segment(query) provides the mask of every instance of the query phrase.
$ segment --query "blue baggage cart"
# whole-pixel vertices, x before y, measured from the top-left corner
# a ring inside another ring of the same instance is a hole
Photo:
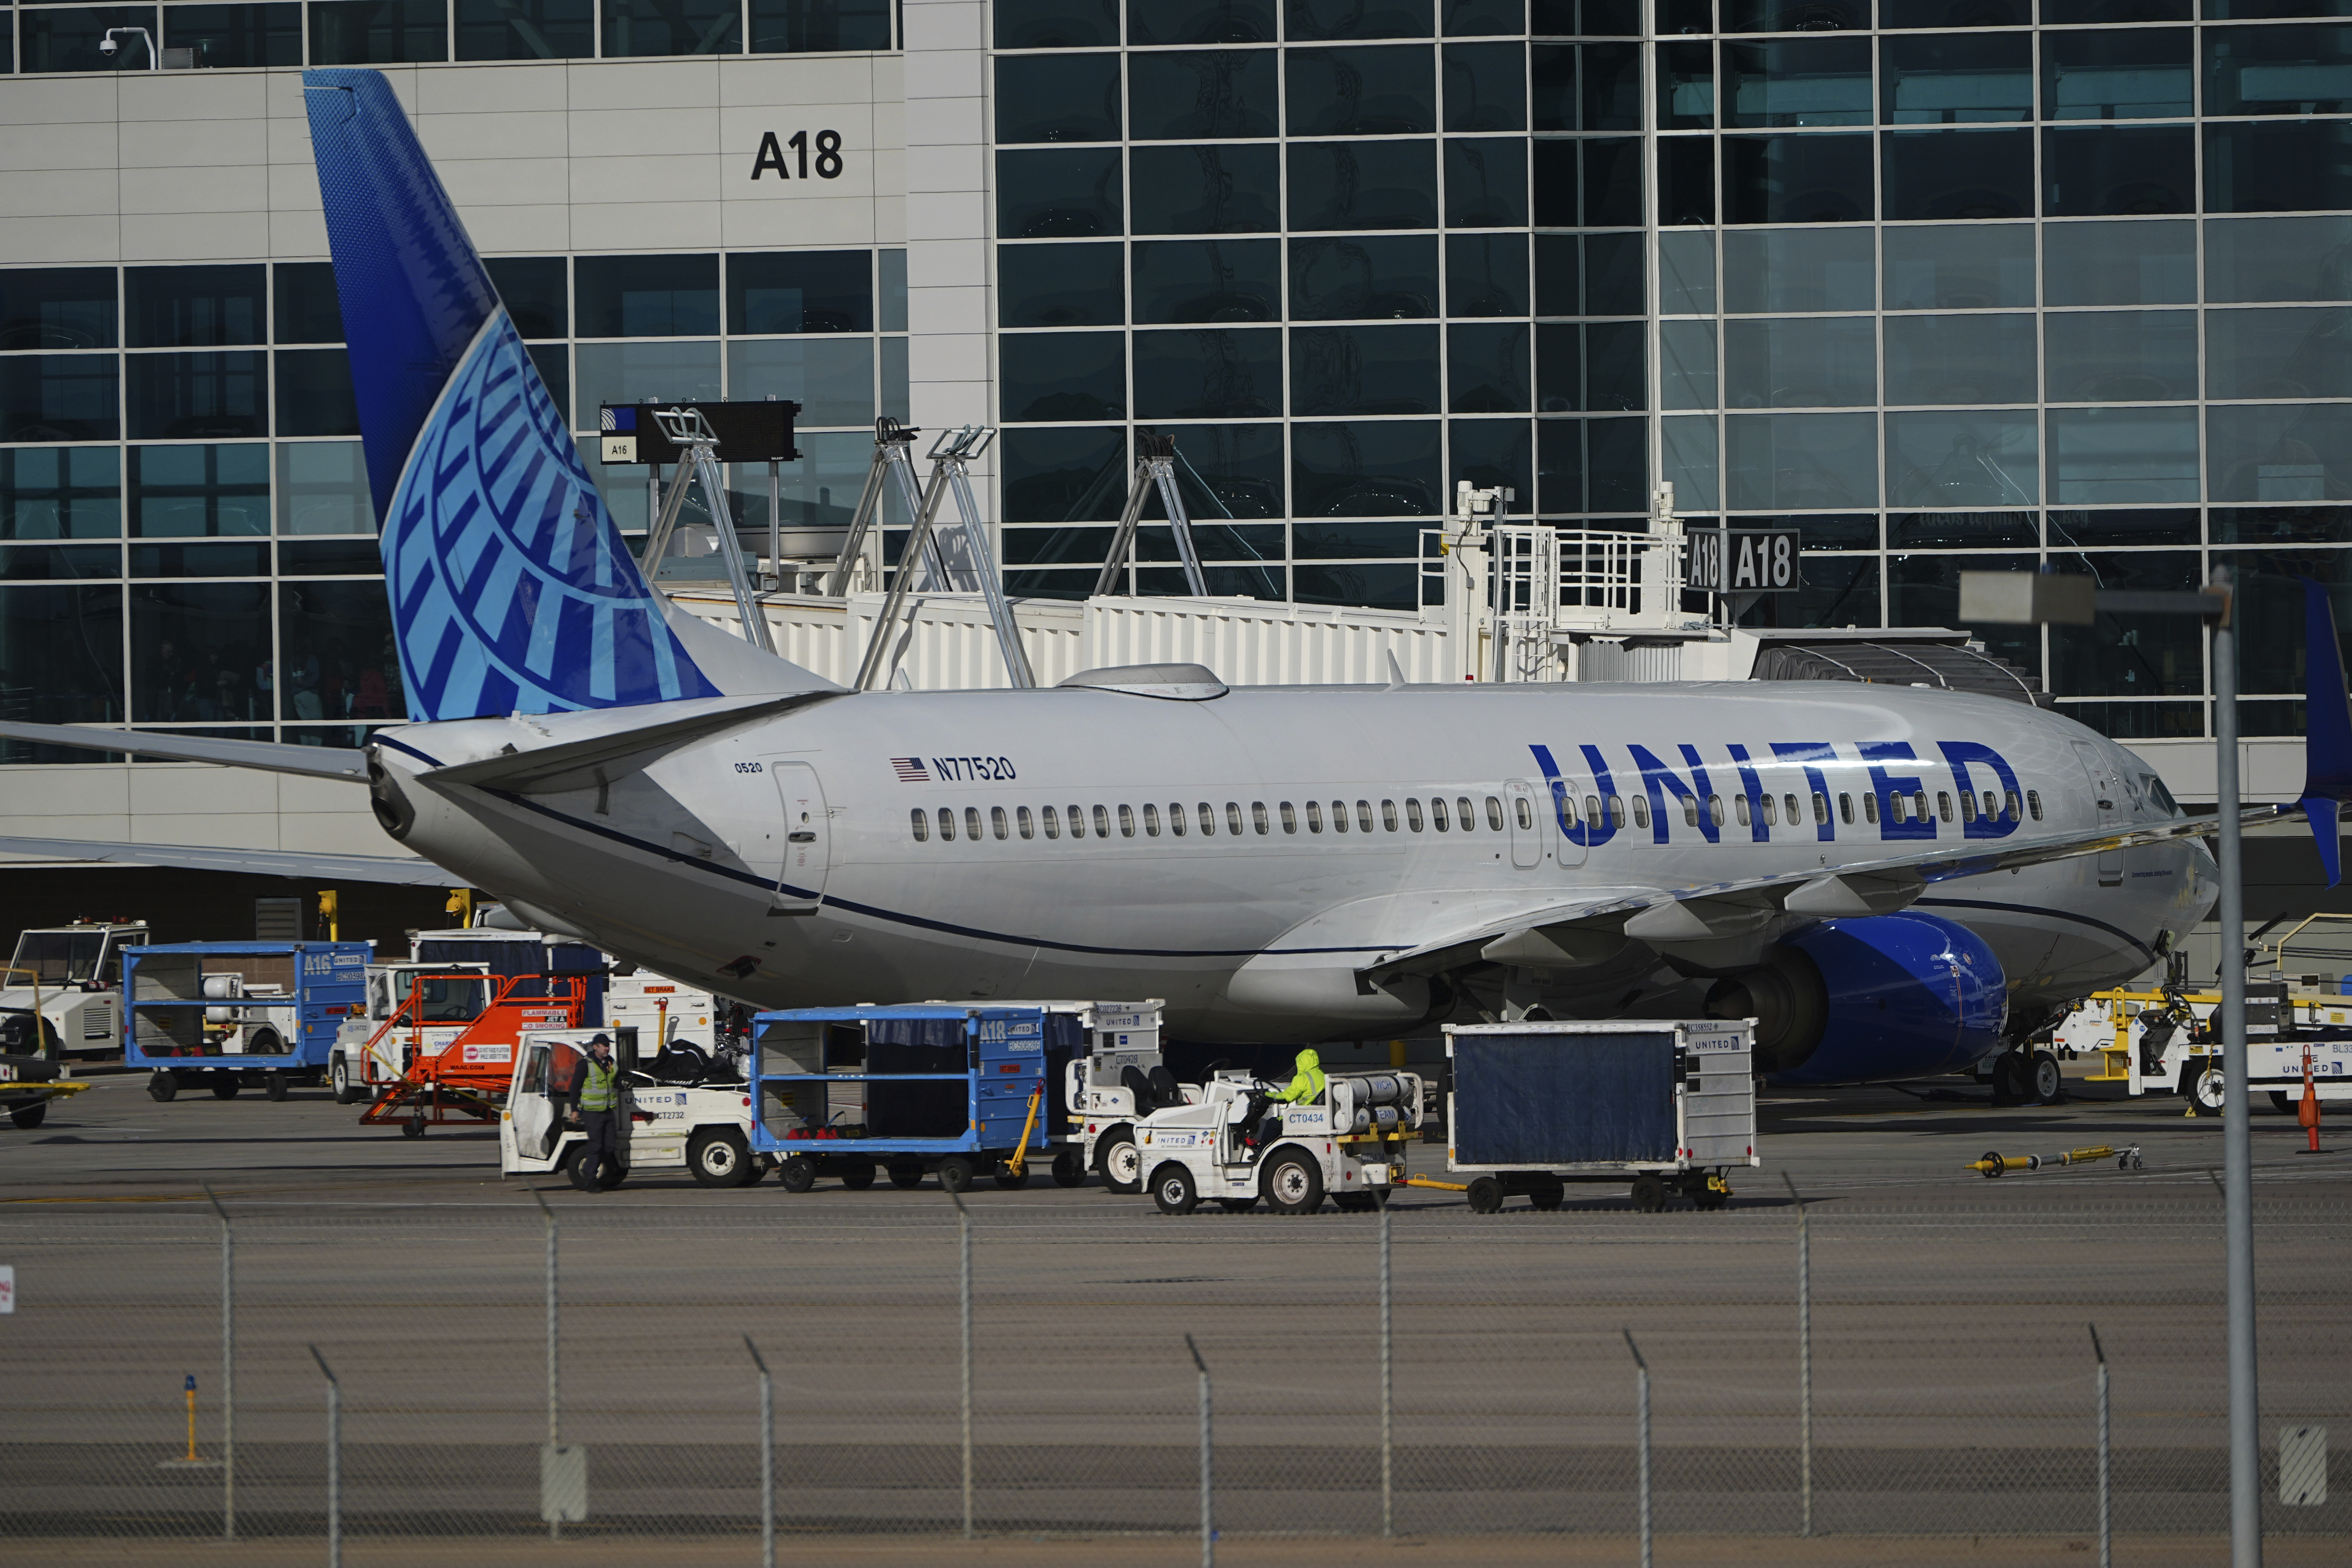
[[[123,949],[123,1035],[126,1065],[151,1069],[147,1091],[158,1101],[169,1100],[200,1074],[216,1098],[232,1098],[247,1083],[258,1084],[271,1100],[283,1100],[289,1084],[318,1084],[327,1069],[339,1027],[347,1016],[364,1016],[371,944],[363,942],[256,942],[136,945]]]
[[[933,1173],[951,1191],[961,1191],[985,1173],[1010,1189],[1027,1184],[1032,1160],[1053,1157],[1054,1135],[1067,1114],[1062,1100],[1062,1065],[1086,1049],[1086,1025],[1071,1005],[930,1005],[803,1009],[760,1013],[754,1018],[754,1152],[777,1159],[785,1190],[803,1193],[822,1175],[863,1190],[885,1172],[896,1186],[913,1187]]]

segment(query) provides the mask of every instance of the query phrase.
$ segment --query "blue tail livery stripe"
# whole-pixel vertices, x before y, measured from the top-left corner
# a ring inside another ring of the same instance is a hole
[[[720,694],[681,647],[620,535],[411,127],[379,71],[320,68],[304,72],[307,103],[342,311],[410,715],[419,721],[628,705]]]
[[[2312,829],[2330,888],[2340,883],[2339,810],[2343,802],[2352,798],[2352,697],[2347,694],[2337,634],[2327,588],[2315,579],[2305,580],[2306,703],[2306,779],[2299,803]]]

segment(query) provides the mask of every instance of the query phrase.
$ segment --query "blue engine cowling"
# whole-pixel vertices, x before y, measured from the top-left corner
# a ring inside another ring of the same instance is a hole
[[[1711,1013],[1759,1017],[1757,1064],[1776,1085],[1814,1085],[1910,1079],[1965,1069],[2000,1047],[2007,1014],[2007,982],[1998,960],[1984,941],[1954,921],[1907,910],[1885,916],[1822,921],[1787,940],[1764,968],[1723,984],[1708,1000]]]

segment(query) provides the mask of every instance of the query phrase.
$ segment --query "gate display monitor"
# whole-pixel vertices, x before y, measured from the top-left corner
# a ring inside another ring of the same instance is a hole
[[[654,416],[656,410],[685,408],[700,410],[718,437],[716,456],[719,461],[756,463],[794,460],[801,456],[794,444],[794,421],[803,405],[793,401],[665,400],[659,403],[604,404],[600,410],[600,457],[604,464],[673,464],[680,460],[680,449],[667,437]]]

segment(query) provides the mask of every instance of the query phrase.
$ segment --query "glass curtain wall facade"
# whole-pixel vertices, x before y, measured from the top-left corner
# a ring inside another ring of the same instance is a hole
[[[108,724],[333,745],[355,744],[370,724],[405,717],[331,267],[303,263],[0,268],[0,716],[35,721]],[[866,470],[877,413],[907,417],[904,251],[859,249],[688,255],[499,257],[487,265],[624,530],[646,526],[646,469],[603,468],[596,458],[599,403],[656,397],[779,398],[800,402],[803,461],[782,467],[783,524],[836,531],[847,520]],[[730,507],[746,528],[767,527],[769,495],[765,468],[730,474]],[[0,763],[102,761],[96,753],[0,742]]]
[[[1654,480],[1673,480],[1685,518],[1802,530],[1807,587],[1749,611],[1750,622],[1801,626],[1953,625],[1961,569],[2052,566],[2126,587],[2186,586],[2227,563],[2247,588],[2246,732],[2299,733],[2299,576],[2352,587],[2352,25],[2343,0],[2114,1],[1893,0],[1000,0],[995,8],[997,263],[1006,563],[1020,592],[1084,594],[1123,499],[1134,432],[1172,432],[1216,593],[1410,607],[1418,543],[1461,478],[1515,489],[1514,512],[1579,526],[1640,527]],[[2150,617],[2105,617],[2095,627],[1985,631],[2084,721],[2125,739],[2209,733],[2208,680],[2196,632]],[[1145,536],[1144,592],[1181,591],[1164,527]]]

